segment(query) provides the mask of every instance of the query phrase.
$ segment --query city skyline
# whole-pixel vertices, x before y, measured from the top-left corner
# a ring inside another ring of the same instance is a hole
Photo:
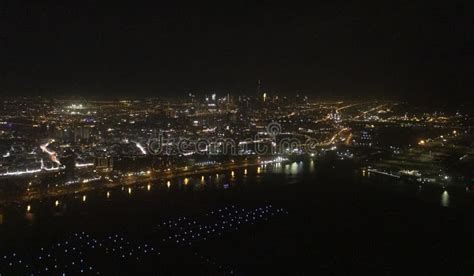
[[[384,275],[472,275],[474,271],[474,104],[474,26],[471,1],[429,2],[415,0],[366,2],[312,1],[307,3],[260,0],[247,1],[156,1],[145,4],[136,2],[7,0],[0,3],[0,275],[363,275],[375,272]]]

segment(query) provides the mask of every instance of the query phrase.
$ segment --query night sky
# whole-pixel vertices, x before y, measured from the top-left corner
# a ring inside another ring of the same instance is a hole
[[[266,91],[290,94],[296,91],[313,96],[360,97],[409,97],[420,98],[434,95],[439,98],[469,98],[473,92],[474,36],[473,10],[468,1],[462,2],[448,1],[437,6],[429,1],[400,1],[396,3],[348,4],[331,1],[301,5],[292,0],[278,5],[271,1],[230,1],[208,2],[154,1],[154,5],[145,6],[131,0],[126,6],[118,2],[80,1],[14,1],[0,2],[0,90],[3,95],[43,95],[166,96],[193,93],[255,93],[256,82],[260,78]]]

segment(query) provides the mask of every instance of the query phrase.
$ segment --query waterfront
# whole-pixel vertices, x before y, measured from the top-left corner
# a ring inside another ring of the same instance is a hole
[[[140,184],[114,187],[108,190],[100,189],[82,193],[2,207],[2,224],[0,228],[2,253],[10,259],[13,251],[17,256],[25,256],[22,263],[32,262],[36,270],[42,266],[36,261],[31,261],[31,256],[36,256],[41,248],[50,248],[52,244],[63,242],[82,232],[98,240],[115,235],[122,237],[131,244],[148,244],[156,249],[159,255],[142,256],[140,260],[123,260],[119,257],[90,253],[85,257],[96,273],[113,273],[131,271],[138,265],[143,273],[161,271],[167,274],[192,268],[199,274],[207,273],[249,275],[263,268],[272,271],[302,272],[367,270],[396,272],[395,266],[403,263],[403,268],[411,267],[418,271],[445,269],[449,271],[467,271],[472,265],[474,238],[470,231],[473,224],[469,218],[474,196],[460,189],[447,191],[429,186],[421,187],[392,178],[373,175],[364,175],[349,162],[338,162],[334,164],[320,164],[314,159],[262,166],[251,166],[209,174],[181,177]],[[242,222],[238,229],[227,229],[219,234],[210,232],[206,239],[200,238],[187,245],[166,241],[170,234],[163,231],[163,222],[189,217],[201,225],[224,226],[225,219],[217,217],[210,221],[205,215],[233,208],[246,215],[267,208],[277,215],[252,222]],[[73,268],[60,267],[69,260],[64,256],[49,267],[50,272],[56,266],[67,271]],[[0,266],[7,270],[9,261]]]
[[[307,1],[308,5],[274,1],[210,2],[155,1],[145,5],[126,3],[103,4],[98,1],[52,1],[40,4],[13,0],[2,6],[2,44],[0,120],[0,275],[356,275],[474,275],[474,220],[474,99],[472,95],[472,20],[466,3],[423,3],[417,0],[401,3],[380,2],[374,4]]]

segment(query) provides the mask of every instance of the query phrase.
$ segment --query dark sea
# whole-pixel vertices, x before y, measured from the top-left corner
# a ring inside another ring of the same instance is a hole
[[[254,166],[216,173],[177,178],[128,186],[118,186],[112,189],[98,189],[90,192],[3,206],[0,215],[0,275],[267,275],[363,275],[370,272],[379,275],[419,274],[428,275],[472,275],[474,271],[474,195],[459,187],[444,189],[440,187],[422,186],[392,177],[365,173],[347,160],[328,163],[307,159],[292,162]]]

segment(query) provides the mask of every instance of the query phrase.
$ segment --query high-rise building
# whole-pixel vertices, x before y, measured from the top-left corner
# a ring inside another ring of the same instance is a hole
[[[96,169],[105,170],[109,170],[113,169],[113,158],[110,156],[97,156],[95,159],[95,165]]]
[[[177,117],[177,113],[175,109],[171,108],[167,108],[166,110],[165,108],[165,116],[169,118],[175,118]]]
[[[65,167],[65,176],[67,180],[71,180],[74,179],[75,175],[75,153],[70,150],[67,150],[61,159],[61,165],[62,163]]]
[[[89,141],[90,140],[91,132],[91,127],[89,126],[79,126],[74,129],[74,142],[79,143],[85,143]]]

